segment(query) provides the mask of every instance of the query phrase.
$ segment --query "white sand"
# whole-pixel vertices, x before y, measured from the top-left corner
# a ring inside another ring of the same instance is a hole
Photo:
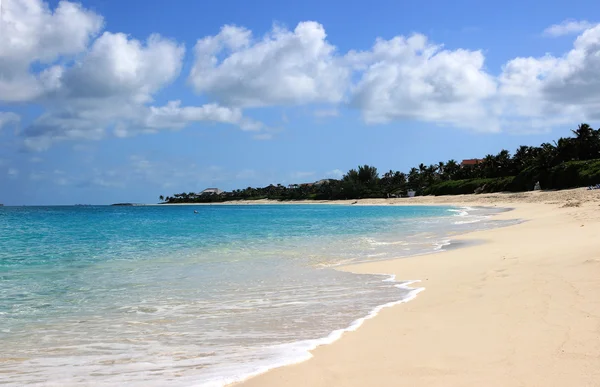
[[[498,215],[504,218],[520,218],[528,221],[511,227],[473,233],[459,239],[466,240],[482,240],[486,243],[433,255],[348,266],[345,270],[364,273],[395,273],[398,279],[419,279],[426,289],[413,301],[385,309],[376,317],[367,321],[356,331],[347,333],[333,344],[319,347],[313,352],[314,357],[306,362],[276,369],[243,382],[241,386],[495,386],[600,386],[600,191],[578,190],[508,194],[472,195],[383,200],[361,200],[358,204],[463,204],[514,207],[514,211]]]

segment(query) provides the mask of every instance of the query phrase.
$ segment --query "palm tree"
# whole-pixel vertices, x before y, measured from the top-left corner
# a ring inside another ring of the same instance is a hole
[[[409,172],[408,177],[408,185],[411,189],[415,190],[419,188],[421,184],[420,183],[420,173],[418,169],[413,167]]]
[[[558,164],[578,159],[588,152],[582,150],[582,144],[577,144],[577,139],[569,138],[565,138],[561,137],[558,141],[554,141],[556,152],[556,163]]]
[[[456,160],[452,159],[445,164],[444,170],[444,174],[447,180],[454,180],[458,173],[460,169],[460,167],[457,162]]]
[[[496,175],[500,177],[505,177],[509,176],[512,172],[512,160],[509,151],[503,149],[497,154],[495,158],[496,166]]]
[[[540,145],[538,153],[536,159],[537,166],[542,170],[547,170],[557,164],[555,163],[556,157],[556,148],[552,144],[548,143],[544,143]]]
[[[160,194],[159,199],[161,202],[164,202],[164,197],[165,196],[161,195]]]
[[[445,172],[445,164],[443,161],[439,161],[437,167],[437,171],[441,180],[448,180],[446,175]]]
[[[371,185],[376,183],[379,178],[378,172],[376,167],[366,165],[362,166],[359,166],[358,171],[358,179],[362,184]]]
[[[571,130],[575,136],[575,143],[578,159],[583,160],[587,160],[597,158],[600,156],[600,130],[594,130],[587,124],[583,123],[578,126],[577,130]]]
[[[483,177],[486,178],[491,178],[496,177],[497,171],[496,159],[494,155],[489,154],[484,157],[484,158],[481,163],[481,168],[483,173]]]

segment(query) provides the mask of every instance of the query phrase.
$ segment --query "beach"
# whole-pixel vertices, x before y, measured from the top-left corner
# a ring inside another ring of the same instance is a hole
[[[355,331],[345,332],[337,342],[317,347],[312,353],[313,357],[305,362],[274,369],[238,384],[242,386],[367,386],[371,385],[418,386],[600,386],[600,247],[600,191],[578,189],[552,192],[538,192],[396,199],[358,200],[355,204],[403,205],[408,204],[506,207],[514,210],[496,215],[498,219],[523,219],[522,223],[502,228],[475,232],[458,237],[453,242],[464,242],[465,246],[436,254],[345,266],[341,269],[357,273],[394,274],[398,280],[420,280],[411,286],[424,288],[413,301],[385,308]]]

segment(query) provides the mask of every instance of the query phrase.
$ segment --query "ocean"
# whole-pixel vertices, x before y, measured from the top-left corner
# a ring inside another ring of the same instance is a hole
[[[226,205],[218,206],[148,206],[0,207],[0,383],[12,386],[30,385],[57,386],[85,385],[172,386],[221,386],[278,366],[306,360],[314,347],[334,341],[346,330],[353,330],[383,307],[410,300],[419,292],[418,285],[407,282],[416,278],[395,279],[384,273],[377,275],[352,274],[334,269],[340,265],[436,252],[449,247],[454,236],[475,230],[499,227],[515,222],[494,220],[497,209],[418,206],[264,205]]]

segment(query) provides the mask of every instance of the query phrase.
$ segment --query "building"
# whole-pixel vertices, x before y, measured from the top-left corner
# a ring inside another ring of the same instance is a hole
[[[470,166],[474,166],[482,162],[484,160],[480,159],[465,159],[460,163],[461,167]]]
[[[207,188],[199,193],[199,195],[210,194],[214,194],[219,195],[225,192],[217,188]]]

